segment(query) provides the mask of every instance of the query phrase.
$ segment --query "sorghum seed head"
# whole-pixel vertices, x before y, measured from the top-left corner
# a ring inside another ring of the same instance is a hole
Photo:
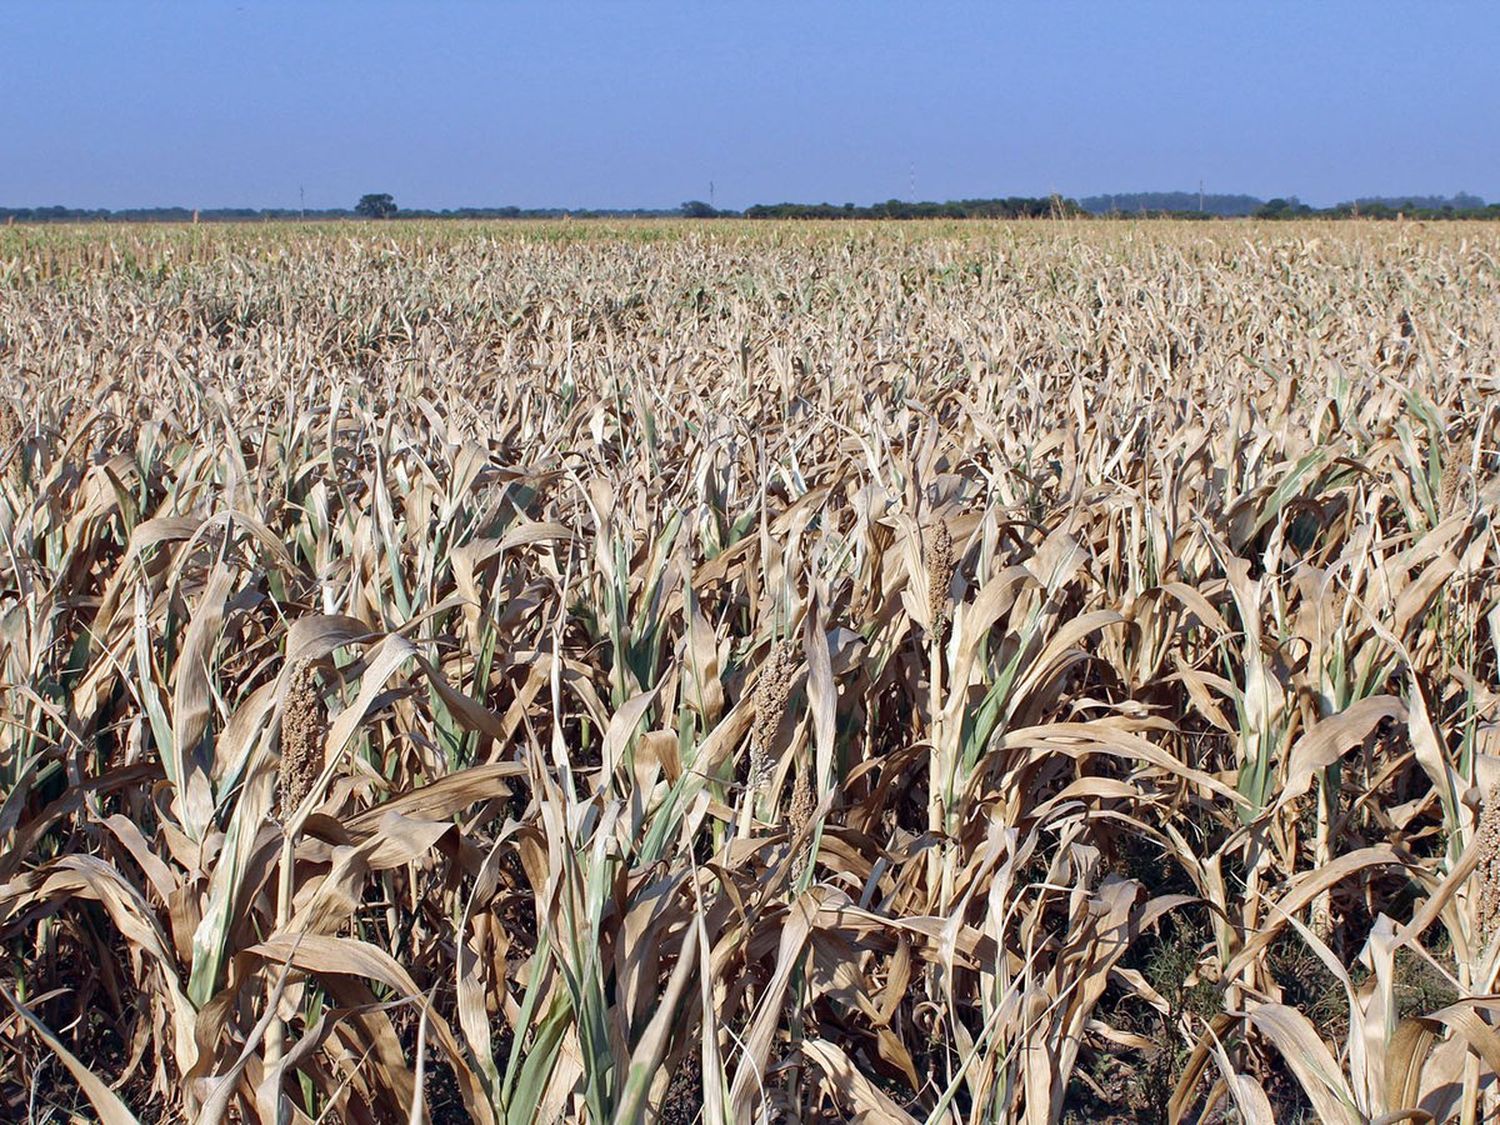
[[[794,841],[810,825],[815,806],[810,767],[804,762],[798,768],[794,784],[791,804],[788,815],[788,826],[789,840]],[[804,840],[799,844],[793,844],[798,850],[792,861],[792,880],[800,880],[807,867],[809,860],[810,841]]]
[[[1480,931],[1486,939],[1500,929],[1500,792],[1492,788],[1484,799],[1477,829],[1477,841],[1479,849],[1479,861],[1474,873],[1478,889],[1478,918]]]
[[[689,1050],[677,1067],[663,1097],[659,1119],[664,1125],[690,1125],[700,1119],[703,1105],[703,1076],[700,1056],[695,1051]]]
[[[928,533],[924,550],[924,562],[929,584],[928,613],[934,629],[939,629],[947,614],[948,589],[953,577],[955,567],[953,539],[946,523],[940,520],[933,524]]]
[[[1462,478],[1462,469],[1457,456],[1450,456],[1440,481],[1438,500],[1438,514],[1439,518],[1453,511],[1458,497],[1459,488]]]
[[[8,400],[0,399],[0,464],[6,464],[13,460],[25,440],[24,429],[15,408]]]
[[[324,748],[327,732],[327,716],[316,674],[310,661],[301,661],[291,669],[280,735],[281,756],[278,785],[280,815],[284,818],[292,814],[311,790],[324,768]]]
[[[755,729],[752,735],[752,750],[749,782],[753,789],[759,789],[769,782],[774,766],[772,752],[775,733],[789,702],[796,663],[793,643],[787,639],[774,643],[758,678],[754,697]]]

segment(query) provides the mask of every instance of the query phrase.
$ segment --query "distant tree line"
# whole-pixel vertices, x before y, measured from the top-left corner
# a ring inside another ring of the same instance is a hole
[[[677,209],[595,209],[496,207],[470,207],[451,209],[395,209],[393,203],[389,209],[326,208],[322,209],[272,208],[202,208],[168,207],[123,209],[77,208],[58,206],[32,207],[0,207],[0,224],[12,221],[17,223],[162,222],[185,223],[196,220],[207,223],[285,221],[305,220],[315,222],[371,218],[428,219],[523,219],[676,217],[682,213]]]
[[[912,202],[893,200],[866,206],[786,203],[752,206],[742,212],[717,209],[700,200],[687,201],[675,209],[584,209],[499,207],[434,210],[398,208],[390,194],[366,194],[353,209],[218,208],[197,210],[180,207],[147,208],[119,210],[52,207],[0,209],[0,222],[46,223],[55,222],[193,222],[240,222],[300,220],[319,221],[366,218],[385,219],[421,219],[425,218],[488,219],[630,218],[643,217],[813,219],[933,219],[1074,217],[1085,214],[1075,201],[1058,197],[1019,197],[941,202]]]
[[[1084,211],[1096,215],[1155,213],[1201,213],[1209,216],[1226,217],[1237,217],[1252,215],[1265,201],[1251,195],[1175,191],[1171,192],[1136,192],[1087,196],[1078,201]]]
[[[1357,206],[1361,208],[1381,207],[1409,212],[1416,211],[1461,211],[1486,209],[1485,199],[1475,195],[1461,191],[1450,197],[1429,195],[1399,196],[1375,196],[1358,198],[1351,203],[1341,203],[1338,207],[1350,207]]]
[[[981,218],[1000,219],[1070,217],[1083,215],[1083,211],[1075,201],[1054,195],[1049,197],[1016,197],[935,202],[908,202],[894,199],[866,206],[846,203],[840,206],[827,203],[813,204],[784,203],[752,206],[742,212],[747,219],[965,219]]]
[[[615,219],[677,217],[692,219],[734,218],[811,220],[868,219],[995,219],[1097,217],[1206,219],[1240,217],[1271,219],[1330,218],[1500,219],[1500,205],[1461,191],[1453,196],[1365,197],[1321,209],[1309,206],[1293,196],[1262,200],[1250,195],[1202,194],[1190,192],[1137,192],[1083,197],[1080,201],[1060,196],[975,199],[940,202],[887,201],[868,205],[817,203],[757,204],[740,211],[718,209],[700,200],[690,200],[673,209],[587,209],[499,207],[471,207],[441,210],[397,208],[393,197],[384,193],[367,194],[352,208],[315,209],[273,208],[204,208],[169,207],[120,209],[54,207],[0,208],[0,223],[185,222],[329,221],[351,219],[520,219],[553,220],[570,217]]]
[[[1296,217],[1390,219],[1401,217],[1409,219],[1500,219],[1500,203],[1487,203],[1475,196],[1461,195],[1447,201],[1443,197],[1373,198],[1340,203],[1328,208],[1314,209],[1293,200],[1272,199],[1255,213],[1256,217],[1276,219]],[[1461,204],[1455,200],[1470,201]]]
[[[1202,218],[1225,217],[1254,217],[1267,219],[1318,218],[1337,219],[1359,217],[1379,219],[1402,217],[1423,219],[1431,218],[1500,219],[1500,204],[1488,204],[1479,196],[1460,191],[1451,197],[1432,195],[1365,197],[1317,209],[1292,196],[1263,199],[1248,195],[1183,192],[1138,192],[1083,197],[1078,203],[1084,211],[1097,216]]]

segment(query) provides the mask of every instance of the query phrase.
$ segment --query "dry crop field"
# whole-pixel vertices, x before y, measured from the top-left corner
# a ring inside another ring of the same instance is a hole
[[[877,226],[654,223],[0,230],[0,1118],[9,1121],[616,1121],[1483,1120],[1500,1106],[1500,774],[1496,506],[1500,493],[1500,232],[1488,225],[1062,223]]]

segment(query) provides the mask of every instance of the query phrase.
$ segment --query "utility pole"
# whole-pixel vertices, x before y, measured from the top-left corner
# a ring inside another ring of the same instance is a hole
[[[710,180],[709,187],[709,201],[711,209],[716,209],[715,202],[715,186],[714,181]]]
[[[917,202],[915,163],[913,159],[909,166],[909,201],[913,203]]]
[[[304,222],[306,217],[305,198],[305,187],[299,184],[299,202],[301,218]]]
[[[1199,195],[1198,210],[1200,214],[1204,212],[1204,189],[1203,180],[1200,178],[1198,194]]]

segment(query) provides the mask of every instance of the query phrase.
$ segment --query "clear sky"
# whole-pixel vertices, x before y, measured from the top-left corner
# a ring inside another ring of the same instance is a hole
[[[401,206],[672,206],[716,189],[720,207],[779,201],[867,203],[916,193],[922,199],[1185,189],[1298,196],[1317,205],[1364,194],[1468,191],[1500,200],[1500,2],[1054,1],[1049,3],[817,2],[456,3],[59,0],[0,0],[0,206],[298,206],[351,206],[364,191],[390,191]]]

